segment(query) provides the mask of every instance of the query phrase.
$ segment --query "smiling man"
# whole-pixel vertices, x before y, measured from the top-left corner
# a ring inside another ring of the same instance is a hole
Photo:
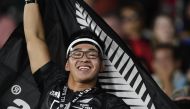
[[[129,107],[119,98],[114,95],[106,93],[101,87],[97,85],[98,77],[98,73],[103,70],[103,60],[102,62],[103,55],[103,51],[104,46],[103,44],[94,33],[88,30],[81,30],[73,34],[70,39],[67,50],[66,55],[66,59],[65,70],[68,71],[68,77],[60,67],[53,62],[51,60],[49,53],[48,48],[45,42],[45,35],[42,23],[42,20],[39,11],[39,5],[34,0],[25,1],[27,2],[24,9],[24,27],[27,46],[32,73],[33,73],[42,95],[39,105],[39,109],[129,109]]]
[[[104,45],[100,41],[95,34],[87,30],[82,30],[78,32],[74,33],[70,39],[72,39],[68,42],[71,42],[68,47],[67,54],[67,61],[65,66],[65,70],[69,71],[68,86],[73,89],[75,90],[73,91],[83,90],[87,88],[96,86],[97,79],[98,73],[102,71],[103,69],[103,63],[101,60],[103,55],[103,51],[101,47]]]

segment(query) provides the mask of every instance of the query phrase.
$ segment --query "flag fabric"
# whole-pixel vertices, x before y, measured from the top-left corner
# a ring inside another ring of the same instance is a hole
[[[113,30],[82,0],[40,0],[40,7],[44,24],[46,36],[46,40],[51,53],[52,60],[59,64],[64,65],[65,61],[65,44],[69,36],[74,32],[80,29],[88,28],[95,32],[98,37],[104,42],[105,46],[104,63],[105,61],[105,70],[99,74],[99,81],[102,88],[106,89],[107,92],[114,94],[122,98],[125,103],[129,105],[131,109],[177,109],[176,105],[163,93],[159,87],[154,81],[149,74],[136,59],[134,55],[131,51]],[[34,109],[37,107],[38,101],[40,98],[40,94],[37,88],[37,85],[33,79],[30,69],[28,59],[25,43],[23,31],[23,26],[17,28],[4,47],[0,50],[0,74],[5,77],[0,78],[0,108],[4,109],[14,107],[24,106],[28,109]],[[36,100],[33,100],[35,96]],[[18,32],[20,29],[20,33]]]
[[[25,109],[34,109],[37,107],[40,96],[40,92],[39,92],[36,84],[32,75],[30,71],[29,64],[26,47],[25,44],[24,35],[22,25],[20,25],[13,33],[10,37],[8,41],[1,50],[0,53],[0,75],[1,73],[0,80],[0,109],[17,109],[21,108],[21,106]]]

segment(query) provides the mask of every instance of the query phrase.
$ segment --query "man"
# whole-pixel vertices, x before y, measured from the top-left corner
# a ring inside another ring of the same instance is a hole
[[[32,72],[39,86],[40,92],[41,90],[42,95],[39,108],[44,109],[117,109],[130,109],[122,100],[115,96],[110,94],[106,93],[96,84],[97,82],[98,73],[103,70],[103,64],[102,60],[103,52],[103,45],[101,41],[97,37],[95,34],[87,30],[82,30],[73,34],[69,42],[66,57],[67,61],[65,66],[65,70],[69,72],[68,82],[67,77],[63,72],[63,71],[59,66],[49,60],[51,60],[49,53],[48,48],[45,42],[45,35],[41,18],[39,11],[39,7],[36,1],[30,0],[26,2],[24,10],[24,27],[28,53]]]

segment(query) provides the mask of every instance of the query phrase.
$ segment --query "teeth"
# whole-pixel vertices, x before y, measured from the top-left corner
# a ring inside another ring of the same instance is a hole
[[[80,68],[79,66],[79,70],[89,70],[90,68],[85,66],[81,66]]]

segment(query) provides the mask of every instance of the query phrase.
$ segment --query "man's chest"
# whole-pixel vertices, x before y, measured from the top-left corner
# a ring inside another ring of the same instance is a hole
[[[88,92],[87,93],[81,92],[76,93],[68,91],[67,89],[67,91],[61,90],[51,90],[48,95],[49,96],[48,99],[48,104],[50,108],[51,109],[94,109],[93,106],[94,103],[93,102],[94,98],[93,94],[92,94]]]

